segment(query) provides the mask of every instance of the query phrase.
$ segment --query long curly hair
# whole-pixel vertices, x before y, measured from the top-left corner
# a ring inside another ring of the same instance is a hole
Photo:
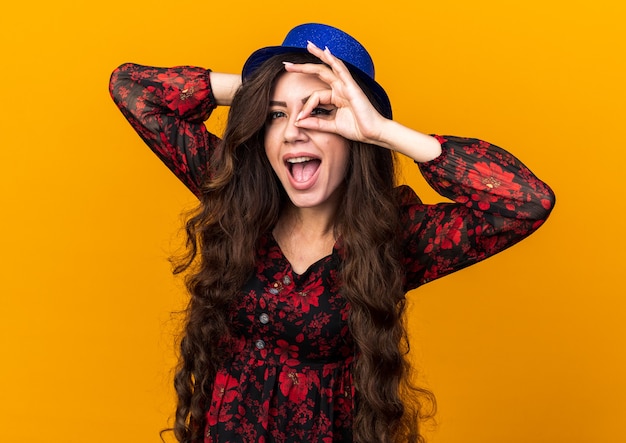
[[[292,53],[273,57],[261,66],[253,77],[242,85],[233,99],[223,140],[211,161],[209,176],[202,193],[200,205],[186,223],[187,253],[177,264],[174,273],[187,272],[187,287],[190,295],[175,382],[178,401],[173,432],[180,443],[202,442],[207,407],[211,400],[213,383],[218,369],[228,353],[230,307],[240,289],[253,273],[258,239],[274,227],[288,199],[264,152],[264,132],[272,87],[284,70],[283,60],[298,63],[321,63],[311,54]],[[350,305],[349,328],[354,339],[356,360],[353,369],[356,397],[353,427],[354,441],[361,443],[424,442],[419,424],[434,414],[435,400],[429,391],[414,386],[410,381],[407,355],[409,348],[403,320],[405,297],[400,260],[400,224],[399,204],[395,188],[395,163],[392,151],[369,144],[350,142],[350,156],[345,185],[334,226],[335,234],[340,240],[343,258],[340,270],[341,292]],[[368,97],[370,92],[361,85]]]

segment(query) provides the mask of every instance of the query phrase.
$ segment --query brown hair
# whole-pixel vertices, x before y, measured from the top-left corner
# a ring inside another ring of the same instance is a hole
[[[263,147],[264,128],[268,112],[271,88],[284,69],[282,61],[320,63],[318,59],[308,54],[283,54],[269,59],[239,90],[233,100],[222,144],[212,160],[210,178],[204,187],[200,206],[186,223],[188,253],[175,269],[176,273],[188,271],[187,286],[191,296],[186,312],[186,324],[180,346],[180,358],[175,380],[178,401],[174,430],[177,439],[182,443],[201,442],[216,373],[227,354],[225,347],[229,338],[229,306],[253,272],[258,239],[275,225],[287,198],[270,165]],[[349,326],[356,345],[356,361],[353,374],[357,397],[353,428],[355,441],[361,443],[422,442],[417,422],[434,414],[435,402],[431,393],[410,384],[406,356],[409,347],[403,321],[405,298],[400,261],[400,235],[399,204],[396,197],[394,159],[391,150],[351,141],[350,156],[345,189],[335,223],[335,231],[339,238],[343,257],[340,273],[341,291],[350,306]]]

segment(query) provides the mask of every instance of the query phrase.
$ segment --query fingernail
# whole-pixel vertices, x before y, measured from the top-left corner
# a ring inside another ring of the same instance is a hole
[[[329,46],[325,46],[325,47],[324,51],[328,53],[329,54],[331,54],[331,52],[329,48],[327,47]]]
[[[291,66],[295,64],[291,62],[283,61],[282,63],[286,66]]]
[[[308,45],[310,45],[314,47],[318,47],[312,42],[313,41],[307,40]]]
[[[301,113],[300,111],[296,118],[296,124],[302,119],[303,115],[302,111]]]

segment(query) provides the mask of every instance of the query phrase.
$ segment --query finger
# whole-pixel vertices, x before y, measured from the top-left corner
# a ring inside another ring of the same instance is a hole
[[[334,120],[328,120],[312,117],[308,117],[295,122],[295,125],[300,128],[330,133],[338,133],[337,130],[336,124]]]
[[[313,55],[319,58],[325,65],[310,63],[297,64],[285,62],[285,69],[289,72],[297,72],[311,74],[319,76],[322,80],[329,84],[339,79],[349,83],[354,82],[351,73],[343,62],[332,54],[328,48],[322,50],[310,41],[307,44],[307,50]]]
[[[325,63],[341,78],[345,81],[349,79],[352,80],[352,76],[349,71],[347,67],[343,61],[333,55],[328,47],[323,50],[317,47],[316,45],[309,41],[307,45],[307,50],[311,53],[319,58]]]
[[[313,43],[308,41],[307,45],[307,49],[310,53],[314,55],[332,67],[335,67],[339,70],[347,70],[345,64],[339,59],[333,55],[328,47],[322,50]]]
[[[333,93],[332,95],[332,90],[328,89],[329,90],[322,90],[314,91],[308,98],[296,119],[298,121],[310,117],[312,111],[320,105],[331,105],[336,106],[336,104],[332,103]]]
[[[307,48],[306,46],[307,51],[319,58],[323,60],[324,56],[325,58],[324,52],[321,48],[317,47],[313,42],[309,41],[307,41]]]
[[[289,72],[300,73],[314,75],[320,78],[321,80],[330,85],[334,82],[338,80],[338,76],[326,65],[313,63],[297,64],[292,63],[284,62],[285,70]]]

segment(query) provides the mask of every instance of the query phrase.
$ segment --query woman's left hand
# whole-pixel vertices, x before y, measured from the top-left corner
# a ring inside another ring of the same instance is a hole
[[[296,125],[301,128],[335,133],[347,139],[372,144],[402,153],[418,162],[428,162],[441,154],[441,146],[437,139],[402,125],[381,115],[374,107],[352,76],[345,64],[339,59],[333,56],[328,49],[322,50],[310,42],[307,47],[308,51],[326,64],[297,64],[285,63],[285,70],[292,72],[314,75],[329,85],[329,89],[322,89],[311,94],[297,117]],[[312,118],[311,114],[316,107],[329,105],[336,106],[335,118],[330,119]]]
[[[379,144],[381,136],[382,128],[386,119],[376,110],[354,79],[345,64],[339,59],[332,55],[328,49],[322,50],[310,42],[307,48],[310,53],[316,56],[326,64],[297,64],[285,63],[285,69],[289,72],[294,72],[315,75],[329,85],[330,89],[324,89],[314,92],[307,100],[297,118],[297,126],[302,128],[334,133],[351,140],[375,144]],[[314,109],[322,105],[332,105],[336,107],[335,118],[329,119],[309,118]]]

